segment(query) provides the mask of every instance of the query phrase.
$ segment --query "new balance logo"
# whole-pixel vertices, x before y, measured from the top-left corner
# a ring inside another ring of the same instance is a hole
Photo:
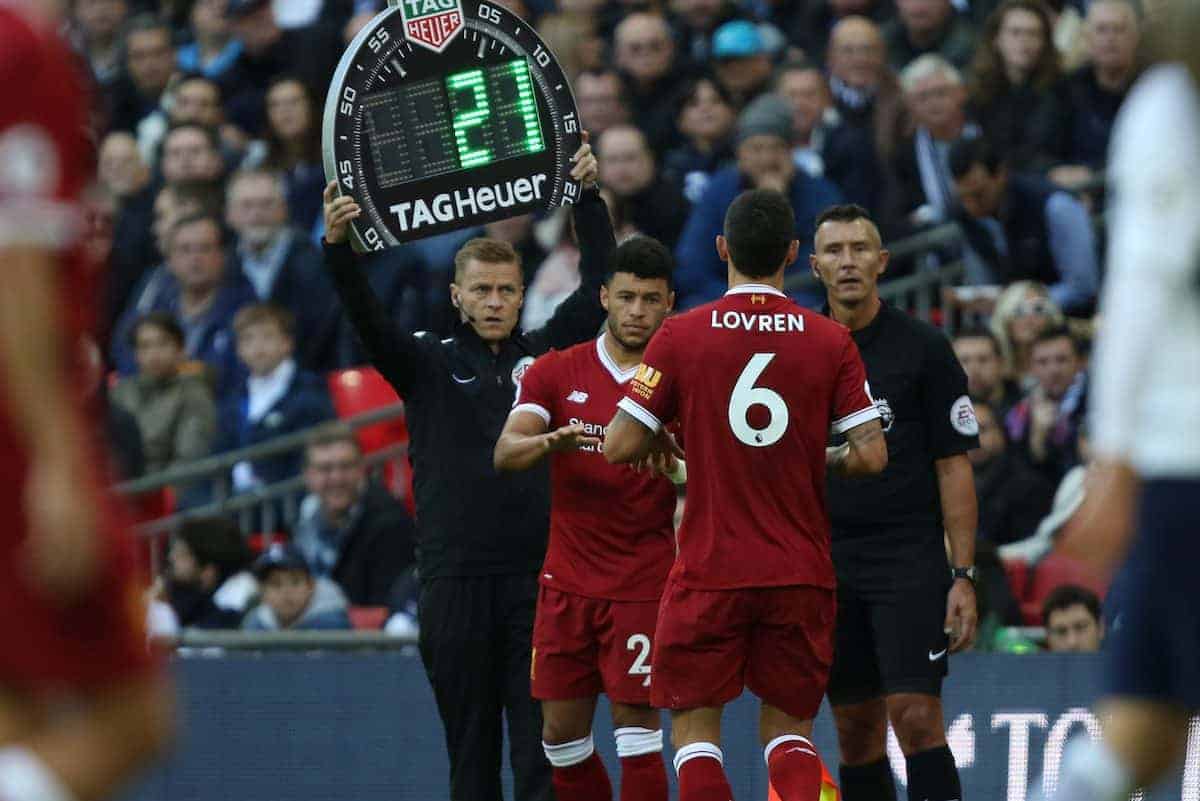
[[[583,404],[587,402],[589,396],[588,393],[578,390],[574,390],[567,396],[566,400],[574,403]]]

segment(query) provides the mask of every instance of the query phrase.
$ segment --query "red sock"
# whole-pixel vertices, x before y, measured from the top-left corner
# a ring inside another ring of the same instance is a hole
[[[621,784],[620,801],[668,801],[668,786],[665,765],[660,751],[637,756],[620,758]]]
[[[821,790],[821,763],[815,747],[808,739],[797,735],[783,735],[772,740],[765,749],[770,783],[782,801],[819,801]]]
[[[546,751],[552,765],[552,781],[557,798],[567,801],[612,801],[613,795],[611,784],[603,763],[595,752],[590,735],[587,739],[556,746],[547,746]],[[585,753],[587,758],[569,765],[561,764]]]
[[[680,796],[678,801],[732,801],[732,793],[723,769],[723,758],[721,750],[716,745],[709,743],[694,743],[677,750],[675,757],[675,766],[679,779]]]

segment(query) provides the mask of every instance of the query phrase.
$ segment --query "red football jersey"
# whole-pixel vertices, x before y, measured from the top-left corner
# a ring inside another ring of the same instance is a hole
[[[690,588],[711,590],[791,585],[836,586],[830,554],[830,524],[825,500],[826,446],[830,431],[843,432],[879,416],[869,394],[864,365],[846,327],[796,305],[779,291],[766,285],[748,284],[732,288],[722,299],[667,320],[651,341],[635,377],[618,406],[654,430],[678,418],[687,435],[688,493],[672,579]]]
[[[556,589],[590,597],[621,601],[657,601],[675,556],[673,521],[676,493],[670,481],[661,475],[635,472],[629,465],[609,465],[598,447],[551,454],[551,531],[540,582]],[[550,430],[582,422],[589,434],[603,439],[605,429],[637,368],[622,372],[604,348],[605,333],[599,339],[542,355],[523,375],[514,411],[534,412],[547,422]]]
[[[78,60],[56,33],[27,17],[17,4],[0,3],[0,247],[35,246],[59,252],[61,299],[59,310],[64,326],[65,363],[77,365],[76,348],[95,303],[90,274],[79,244],[85,222],[80,200],[93,175],[94,150],[87,135],[88,107]],[[26,461],[4,401],[0,395],[0,510],[3,535],[18,534],[21,527],[11,525],[11,516],[19,503]]]

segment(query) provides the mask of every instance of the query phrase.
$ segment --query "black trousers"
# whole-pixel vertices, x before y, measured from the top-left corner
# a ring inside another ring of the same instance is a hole
[[[420,651],[444,725],[449,758],[452,801],[503,801],[500,778],[502,754],[503,720],[507,721],[511,765],[514,778],[515,801],[554,801],[550,767],[542,749],[542,718],[540,704],[530,696],[531,640],[538,588],[537,574],[434,578],[423,583],[420,598]]]

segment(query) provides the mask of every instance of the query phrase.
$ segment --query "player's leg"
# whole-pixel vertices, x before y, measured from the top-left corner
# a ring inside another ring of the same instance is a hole
[[[605,690],[611,703],[616,746],[621,768],[621,801],[666,801],[668,793],[666,770],[662,756],[663,744],[661,713],[650,705],[651,661],[659,602],[605,602],[597,621],[600,650],[600,664]]]
[[[840,758],[839,777],[842,796],[845,801],[894,801],[896,797],[892,771],[886,750],[887,712],[878,665],[871,621],[867,605],[839,573],[838,600],[834,658],[827,691],[837,732]]]
[[[945,727],[941,699],[933,695],[918,693],[895,693],[887,696],[888,716],[896,733],[906,764],[909,792],[909,798],[933,801],[957,801],[962,794],[958,771],[945,737]]]
[[[723,768],[723,753],[720,747],[721,718],[723,707],[703,707],[691,709],[671,711],[672,743],[675,749],[674,766],[679,782],[679,801],[732,801],[732,792]]]
[[[662,755],[663,745],[663,733],[661,727],[661,712],[646,705],[633,705],[614,702],[612,704],[612,713],[617,751],[621,767],[621,801],[668,801],[668,785],[665,766]]]
[[[24,711],[10,701],[0,712],[0,729],[17,738],[0,746],[0,797],[8,801],[98,801],[109,798],[140,769],[162,754],[171,742],[174,726],[174,693],[164,678],[154,677],[123,683],[111,689],[89,695],[70,716],[43,717]],[[20,728],[34,722],[32,729],[21,733]],[[23,722],[14,726],[14,718]]]
[[[757,607],[747,655],[746,684],[763,702],[760,719],[760,733],[771,786],[782,801],[818,801],[821,793],[822,764],[816,747],[811,740],[812,724],[826,690],[833,657],[836,602],[833,590],[802,586],[760,590],[756,595]]]
[[[668,580],[660,605],[652,654],[653,676],[650,689],[652,706],[672,710],[672,741],[676,749],[674,764],[679,780],[680,801],[730,801],[732,793],[723,770],[723,755],[719,745],[722,706],[737,697],[743,690],[751,610],[747,591],[707,591],[687,589]]]
[[[502,712],[504,677],[499,675],[504,660],[495,653],[494,616],[491,587],[494,577],[435,578],[425,582],[421,592],[420,603],[422,622],[419,647],[424,666],[433,690],[444,729],[450,766],[451,801],[503,801],[500,779],[502,752]]]
[[[1104,722],[1104,740],[1096,744],[1082,738],[1068,744],[1061,767],[1056,801],[1103,801],[1126,798],[1133,787],[1151,784],[1173,766],[1186,746],[1190,710],[1200,709],[1200,591],[1191,575],[1200,551],[1195,532],[1200,524],[1200,481],[1148,481],[1143,485],[1138,518],[1138,534],[1117,583],[1123,591],[1111,597],[1120,625],[1112,628],[1105,648],[1108,692],[1096,711]]]
[[[585,801],[613,801],[611,783],[604,766],[595,750],[592,729],[596,698],[603,688],[599,659],[599,647],[594,624],[597,607],[605,603],[543,586],[538,594],[532,641],[533,646],[529,683],[533,697],[541,700],[543,721],[540,733],[544,758],[550,765],[553,787],[558,798]]]

